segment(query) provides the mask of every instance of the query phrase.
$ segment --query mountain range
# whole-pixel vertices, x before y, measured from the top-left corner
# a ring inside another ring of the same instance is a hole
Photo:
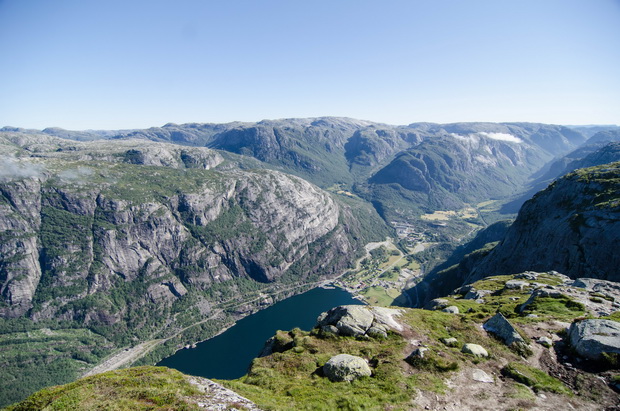
[[[152,363],[177,349],[182,342],[208,338],[244,315],[342,274],[364,256],[364,244],[390,237],[421,266],[415,287],[401,290],[417,305],[491,275],[555,270],[575,278],[584,276],[617,281],[618,218],[619,132],[613,127],[597,129],[526,123],[478,123],[389,125],[345,118],[267,120],[256,123],[168,125],[142,130],[76,132],[53,128],[38,131],[4,127],[0,132],[0,330],[6,343],[0,361],[9,377],[3,383],[4,404],[16,401],[42,386],[70,381],[120,347],[158,341],[142,363]]]

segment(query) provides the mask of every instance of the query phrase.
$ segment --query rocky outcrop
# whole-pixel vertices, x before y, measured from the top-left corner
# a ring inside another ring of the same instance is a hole
[[[568,333],[570,344],[579,355],[588,359],[597,360],[603,359],[603,354],[611,354],[620,355],[620,323],[615,321],[600,319],[588,319],[572,323]]]
[[[331,358],[323,367],[323,374],[333,382],[344,381],[349,382],[361,377],[367,376],[371,376],[372,372],[367,362],[363,358],[346,354],[340,354]]]
[[[261,410],[255,403],[231,390],[211,380],[205,378],[192,376],[186,376],[187,381],[201,392],[201,395],[191,398],[189,402],[198,406],[201,410],[216,411],[234,409],[241,409],[247,411],[259,411]]]
[[[358,337],[387,337],[387,330],[402,331],[403,327],[394,317],[401,314],[399,310],[381,307],[377,307],[356,305],[349,305],[345,306],[339,306],[321,314],[317,319],[317,323],[315,327],[326,333],[332,333],[338,335]]]

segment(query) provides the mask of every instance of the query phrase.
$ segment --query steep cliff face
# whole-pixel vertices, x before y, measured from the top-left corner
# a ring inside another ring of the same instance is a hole
[[[0,255],[3,259],[0,263],[0,293],[6,305],[0,309],[3,314],[12,316],[21,314],[27,310],[33,297],[41,277],[40,256],[39,252],[38,239],[41,223],[41,212],[40,181],[28,178],[9,184],[3,184],[0,190]]]
[[[87,324],[112,324],[125,321],[132,311],[150,309],[167,319],[170,314],[171,306],[188,294],[204,299],[203,310],[228,294],[238,292],[238,281],[245,279],[258,284],[277,282],[292,268],[304,262],[308,269],[286,277],[286,281],[301,283],[309,277],[329,276],[352,260],[354,253],[353,241],[357,228],[348,210],[323,191],[302,179],[274,171],[213,170],[223,159],[209,149],[190,149],[158,143],[130,140],[113,144],[68,142],[48,137],[41,139],[12,135],[3,135],[5,152],[17,149],[18,157],[4,157],[4,164],[11,164],[15,172],[11,175],[7,165],[0,188],[0,227],[3,240],[0,246],[0,314],[4,317],[27,316],[35,320],[50,319],[80,320]],[[24,174],[27,169],[37,169],[37,174]],[[331,267],[321,272],[322,265]]]
[[[590,168],[580,169],[558,180],[523,205],[516,220],[507,233],[505,237],[474,269],[467,280],[468,283],[487,276],[502,274],[512,274],[527,270],[555,270],[563,272],[572,277],[590,277],[620,282],[620,256],[617,252],[620,247],[620,162]]]

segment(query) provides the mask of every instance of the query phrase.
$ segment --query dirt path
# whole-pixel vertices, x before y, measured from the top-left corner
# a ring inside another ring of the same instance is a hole
[[[81,376],[85,377],[113,370],[129,365],[145,355],[155,347],[166,340],[150,340],[129,348],[125,348],[108,358],[102,363],[89,370],[89,371]]]

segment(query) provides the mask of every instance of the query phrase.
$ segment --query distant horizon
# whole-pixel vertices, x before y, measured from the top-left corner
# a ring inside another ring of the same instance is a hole
[[[33,129],[59,127],[68,130],[107,130],[146,129],[163,121],[181,124],[199,121],[220,124],[237,121],[254,122],[264,119],[320,117],[323,113],[396,125],[426,122],[445,124],[460,122],[528,122],[546,124],[620,124],[620,46],[620,2],[616,0],[563,0],[500,2],[495,0],[461,1],[394,0],[389,2],[358,0],[296,2],[277,0],[221,2],[197,0],[178,2],[147,0],[97,2],[73,0],[1,0],[0,9],[0,91],[0,124]]]
[[[295,117],[265,118],[255,121],[238,120],[226,121],[191,121],[181,122],[167,121],[160,125],[152,125],[141,127],[101,128],[86,128],[82,129],[68,128],[56,125],[39,128],[13,125],[0,125],[0,130],[7,128],[40,131],[42,132],[47,129],[59,129],[67,131],[85,132],[94,131],[121,131],[144,130],[151,128],[162,128],[168,125],[176,125],[181,126],[189,124],[215,124],[219,125],[236,123],[251,124],[257,124],[264,121],[308,120],[313,119],[329,118],[338,119],[345,119],[376,124],[383,124],[396,127],[405,127],[414,124],[419,124],[423,123],[443,125],[456,124],[472,124],[477,123],[500,124],[512,124],[523,123],[536,124],[555,125],[569,127],[620,127],[620,124],[598,124],[594,123],[588,124],[566,124],[549,122],[529,121],[450,121],[446,122],[426,121],[414,121],[402,124],[398,124],[381,121],[345,116],[321,115],[323,116]]]

